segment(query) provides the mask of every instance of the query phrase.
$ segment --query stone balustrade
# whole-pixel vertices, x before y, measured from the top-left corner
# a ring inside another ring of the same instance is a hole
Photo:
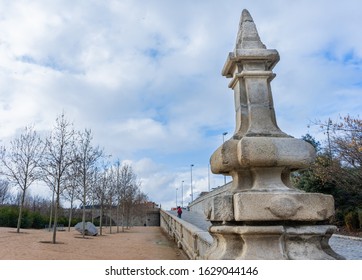
[[[178,247],[184,251],[189,258],[195,260],[200,259],[204,259],[206,252],[210,249],[212,242],[212,238],[208,232],[201,229],[163,210],[161,210],[160,215],[160,225],[163,230],[175,241]]]
[[[218,187],[207,193],[206,193],[199,197],[189,204],[189,207],[190,211],[199,213],[205,215],[206,215],[205,211],[210,203],[210,201],[214,199],[216,197],[230,193],[230,189],[232,182],[230,182],[226,184],[226,185]]]

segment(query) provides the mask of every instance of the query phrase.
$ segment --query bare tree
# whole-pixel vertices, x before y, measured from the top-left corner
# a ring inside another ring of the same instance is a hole
[[[143,220],[144,224],[147,224],[146,220],[147,214],[147,209],[149,208],[148,199],[147,195],[142,192],[141,192],[140,188],[138,188],[138,192],[135,199],[134,204],[134,205],[132,208],[132,216],[138,217]]]
[[[348,115],[345,117],[340,117],[339,121],[334,122],[329,119],[328,122],[323,123],[319,121],[318,125],[326,132],[328,137],[327,152],[328,157],[319,157],[315,170],[319,177],[325,182],[327,181],[332,182],[343,188],[350,187],[348,188],[360,190],[362,186],[362,121],[359,117],[355,118]]]
[[[40,178],[40,173],[39,171],[40,163],[44,150],[44,144],[32,126],[25,127],[24,132],[17,138],[10,142],[10,148],[8,152],[5,147],[1,147],[0,157],[4,167],[3,173],[9,181],[18,187],[21,191],[21,199],[19,207],[19,213],[17,227],[17,232],[20,232],[22,213],[23,208],[27,191],[33,182]]]
[[[74,203],[76,199],[76,192],[78,184],[77,182],[79,173],[77,164],[72,164],[69,169],[68,169],[66,178],[67,180],[66,186],[64,189],[63,194],[64,198],[70,202],[70,207],[68,215],[68,233],[70,230],[73,213]]]
[[[137,202],[137,198],[139,191],[139,185],[138,185],[135,180],[127,189],[126,192],[126,196],[124,201],[125,205],[126,212],[125,215],[127,228],[129,227],[131,223],[130,224],[131,221],[133,209],[135,205]]]
[[[29,195],[29,193],[28,193],[24,206],[28,209],[33,211],[34,212],[38,212],[44,215],[48,214],[50,209],[51,203],[51,201],[38,195]]]
[[[67,172],[75,160],[74,157],[74,142],[75,132],[72,125],[65,117],[64,113],[57,117],[55,126],[46,141],[46,152],[45,150],[43,165],[44,179],[53,190],[55,195],[54,206],[54,225],[52,242],[56,244],[56,237],[58,213],[60,202],[60,197],[66,185],[67,177]]]
[[[117,229],[117,233],[119,233],[120,208],[121,204],[122,191],[121,180],[120,175],[121,177],[121,165],[119,160],[118,159],[115,165],[115,186],[116,204],[116,213]]]
[[[80,199],[82,203],[83,207],[83,213],[82,217],[83,227],[83,239],[85,234],[85,208],[90,194],[92,182],[97,164],[98,160],[103,156],[103,152],[97,145],[96,147],[92,145],[92,135],[91,130],[84,129],[84,132],[80,132],[78,136],[77,147],[77,161],[79,176],[79,187]]]
[[[4,180],[0,179],[0,205],[2,205],[8,202],[10,198],[11,195],[9,187],[9,182],[6,180]]]
[[[109,176],[107,192],[107,198],[109,225],[109,233],[112,233],[112,227],[113,213],[113,209],[116,193],[116,174],[114,166],[111,166],[110,170],[109,168]]]
[[[121,204],[122,220],[122,230],[124,233],[125,225],[125,220],[129,220],[130,206],[130,202],[135,184],[136,184],[136,175],[135,175],[131,166],[127,164],[123,164],[120,172],[119,183],[119,193],[120,197],[119,202]]]
[[[94,185],[94,192],[95,198],[98,203],[100,214],[100,223],[99,221],[100,235],[104,234],[103,233],[103,221],[104,209],[107,192],[109,182],[110,178],[108,170],[108,165],[104,164],[103,169],[101,172],[98,168],[96,169]]]
[[[96,207],[97,209],[99,205],[97,205],[97,197],[96,190],[98,186],[99,182],[99,175],[100,177],[99,167],[94,168],[93,177],[91,184],[91,208],[91,219],[93,224],[95,223],[94,220],[96,218],[95,215]]]

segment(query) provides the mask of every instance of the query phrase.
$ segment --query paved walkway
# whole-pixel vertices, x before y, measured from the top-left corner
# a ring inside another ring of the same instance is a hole
[[[345,236],[337,235],[333,235],[330,240],[329,244],[335,252],[343,256],[348,260],[362,260],[362,238],[352,238]],[[205,220],[204,216],[201,214],[184,210],[182,215],[182,219],[198,227],[203,230],[207,231],[209,226],[212,224],[209,221]],[[176,215],[176,211],[170,211],[170,213]]]

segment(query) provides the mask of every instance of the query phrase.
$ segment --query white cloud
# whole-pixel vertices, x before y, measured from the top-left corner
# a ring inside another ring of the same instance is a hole
[[[299,0],[290,5],[286,0],[268,1],[255,0],[205,1],[100,1],[10,1],[0,0],[1,9],[0,14],[0,139],[8,139],[20,128],[33,122],[39,130],[49,130],[63,109],[78,128],[92,128],[95,140],[116,158],[133,161],[146,189],[158,199],[170,203],[174,200],[175,188],[188,176],[190,163],[195,163],[195,187],[200,191],[207,186],[207,165],[209,156],[221,144],[220,135],[227,130],[230,138],[234,125],[233,92],[227,87],[229,80],[220,75],[227,53],[233,51],[240,14],[243,8],[249,9],[255,21],[262,40],[268,48],[276,48],[282,58],[273,71],[278,75],[271,84],[279,126],[287,133],[297,137],[306,133],[309,121],[347,114],[357,115],[361,110],[362,39],[360,9],[362,5],[359,0],[331,3],[327,1]],[[224,177],[211,175],[211,181],[218,185]]]

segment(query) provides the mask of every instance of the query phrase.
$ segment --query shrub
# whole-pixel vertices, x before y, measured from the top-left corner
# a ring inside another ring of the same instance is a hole
[[[23,209],[21,224],[21,228],[28,228],[41,229],[48,225],[49,221],[49,216],[42,215],[40,212],[34,212],[27,209]],[[0,206],[0,227],[11,227],[16,228],[18,220],[19,210],[17,206]],[[64,226],[68,226],[68,218],[64,216],[58,216],[58,225],[63,224]],[[73,226],[80,221],[82,220],[78,218],[73,218],[71,224]]]
[[[7,227],[16,227],[17,225],[18,215],[18,211],[17,207],[13,206],[2,206],[0,209],[0,226]]]
[[[27,209],[23,209],[23,211],[21,221],[21,228],[30,228],[32,227],[33,219],[32,213],[28,210]]]
[[[21,228],[34,228],[38,229],[43,228],[48,221],[48,217],[46,217],[42,215],[38,212],[33,212],[29,210],[25,209],[23,209],[23,211],[21,223]],[[19,210],[17,206],[3,206],[1,207],[0,208],[0,226],[3,227],[11,227],[16,228],[18,220]]]
[[[342,227],[345,223],[345,216],[342,210],[338,209],[336,209],[334,217],[333,217],[331,222],[335,225],[339,227]]]
[[[42,215],[38,212],[35,212],[32,214],[33,218],[32,228],[38,229],[42,229],[43,228],[49,223],[48,221],[48,217],[46,217]]]
[[[359,229],[359,224],[358,213],[355,211],[351,211],[346,214],[344,220],[345,220],[345,224],[347,228],[347,230],[351,231],[355,231],[355,230]]]
[[[71,226],[73,227],[78,223],[82,221],[82,219],[80,218],[72,218],[71,222]]]

